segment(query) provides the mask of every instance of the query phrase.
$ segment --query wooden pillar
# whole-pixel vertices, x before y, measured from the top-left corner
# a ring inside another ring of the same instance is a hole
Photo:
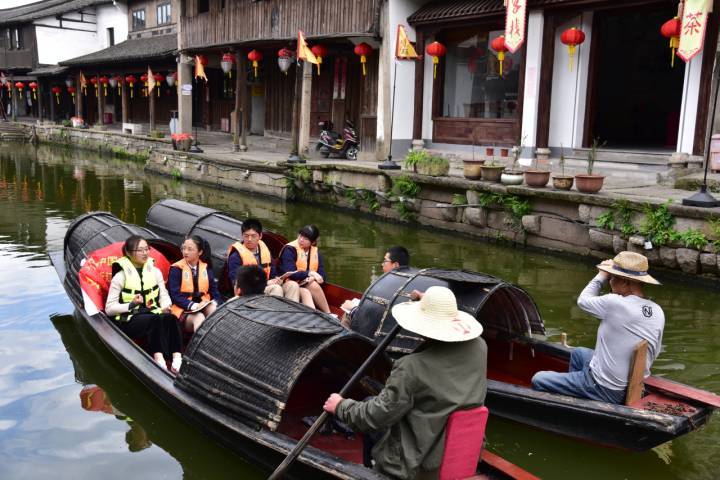
[[[292,108],[291,146],[290,160],[299,161],[299,128],[300,106],[302,86],[302,64],[307,62],[296,64],[294,94]]]
[[[237,50],[235,55],[237,70],[236,78],[235,99],[233,139],[233,151],[247,151],[245,131],[245,121],[244,108],[245,97],[244,93],[246,89],[246,79],[245,58],[241,51]],[[243,138],[240,138],[241,134]]]
[[[155,120],[155,110],[156,104],[155,99],[156,93],[154,88],[153,91],[148,91],[149,115],[149,121],[150,125],[149,127],[150,133],[156,129]],[[155,88],[161,88],[157,84]]]
[[[76,77],[76,116],[82,119],[83,113],[83,94],[80,77],[79,71]]]
[[[242,111],[241,137],[240,140],[240,151],[247,151],[247,133],[249,129],[250,121],[250,111],[251,113],[249,90],[247,83],[247,59],[245,55],[241,55],[241,61],[238,68],[238,75],[241,79]]]
[[[11,82],[11,93],[12,115],[12,120],[13,122],[17,121],[17,107],[18,109],[17,102],[17,90],[15,87],[14,83],[14,79],[12,76],[10,80]]]
[[[128,123],[129,104],[128,93],[128,87],[127,83],[124,78],[120,81],[121,87],[121,117],[122,123]]]
[[[50,119],[51,123],[56,122],[56,110],[55,112],[56,104],[56,99],[55,99],[51,89],[47,89],[49,90],[49,101]],[[42,99],[42,94],[44,90],[44,86],[39,84],[39,90],[38,95],[39,101],[38,105],[39,107],[40,119],[42,120],[43,116]]]
[[[720,13],[720,0],[714,0],[713,5],[713,12],[708,17],[704,45],[700,83],[698,95],[698,105],[696,119],[695,135],[693,145],[693,155],[705,155],[706,135],[711,127],[713,119],[709,118],[712,113],[712,104],[713,98],[711,94],[714,83],[714,79],[713,72],[717,54],[719,21],[718,16]],[[710,137],[714,132],[710,131],[709,133]]]
[[[192,58],[185,54],[181,54],[177,72],[179,73],[176,81],[179,85],[177,90],[178,94],[179,133],[191,133],[192,127],[193,105],[193,97],[200,94],[200,89],[193,91],[193,75],[191,63]]]
[[[415,62],[414,102],[413,135],[413,149],[416,145],[421,146],[422,142],[423,104],[424,90],[424,65],[425,33],[418,29],[416,32],[416,50],[420,56]]]
[[[536,148],[549,148],[549,143],[550,117],[551,111],[552,85],[554,65],[555,35],[557,24],[557,16],[545,13],[542,44],[542,51],[540,81],[538,91],[538,106]]]
[[[99,74],[95,76],[97,80],[96,99],[97,103],[98,119],[95,125],[103,126],[103,108],[104,104],[102,96],[103,94],[103,89],[101,85],[99,79],[100,77]]]

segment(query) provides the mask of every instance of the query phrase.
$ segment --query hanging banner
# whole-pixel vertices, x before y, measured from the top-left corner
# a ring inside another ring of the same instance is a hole
[[[505,45],[510,52],[515,53],[521,47],[525,40],[526,22],[527,0],[507,0],[505,34]]]
[[[687,63],[703,49],[708,16],[709,4],[708,0],[685,0],[682,16],[681,35],[677,55]]]
[[[414,60],[418,58],[418,55],[414,47],[408,38],[407,34],[403,25],[398,24],[396,39],[396,47],[395,58],[401,60],[408,60],[406,59]]]

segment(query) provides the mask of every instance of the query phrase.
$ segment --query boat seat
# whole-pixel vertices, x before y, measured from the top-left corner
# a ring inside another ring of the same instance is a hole
[[[488,407],[483,406],[467,410],[459,410],[452,413],[447,422],[446,430],[445,447],[439,473],[439,480],[452,480],[469,478],[475,476],[482,451],[484,439],[484,434],[489,413]]]
[[[628,381],[626,396],[625,405],[629,406],[638,401],[642,398],[644,387],[644,375],[646,364],[648,345],[647,340],[643,340],[635,346],[632,359],[631,360]]]

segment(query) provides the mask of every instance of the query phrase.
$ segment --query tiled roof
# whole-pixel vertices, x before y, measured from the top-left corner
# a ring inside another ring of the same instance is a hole
[[[82,56],[60,62],[60,65],[69,66],[95,65],[109,63],[127,62],[139,60],[154,59],[174,56],[177,51],[177,34],[171,34],[169,35],[161,35],[142,38],[130,39],[105,49]]]
[[[64,73],[68,68],[63,66],[55,65],[49,65],[45,66],[42,66],[32,71],[28,72],[28,75],[41,76],[49,76],[58,75]]]
[[[112,3],[113,0],[43,0],[31,4],[5,9],[0,9],[0,26],[27,22],[41,18],[58,15],[69,12],[76,11],[89,7],[104,4]]]

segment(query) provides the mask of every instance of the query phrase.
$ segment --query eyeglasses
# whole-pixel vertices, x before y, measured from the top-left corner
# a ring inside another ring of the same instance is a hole
[[[148,248],[150,247],[143,247],[145,248],[140,248],[133,250],[133,252],[140,253],[148,253],[150,249]]]

